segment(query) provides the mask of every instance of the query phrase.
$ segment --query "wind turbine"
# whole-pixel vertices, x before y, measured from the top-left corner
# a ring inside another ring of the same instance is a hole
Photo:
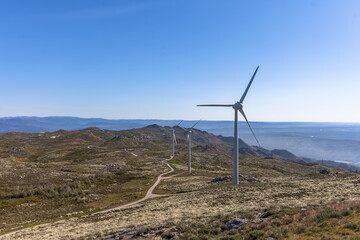
[[[242,114],[246,121],[253,135],[259,146],[260,146],[260,144],[253,131],[244,112],[243,107],[243,102],[249,89],[256,74],[258,70],[259,66],[258,66],[255,71],[247,87],[240,100],[234,104],[216,104],[196,105],[199,106],[220,107],[232,107],[234,110],[235,115],[234,124],[234,152],[233,159],[234,157],[233,164],[233,185],[238,185],[239,181],[239,177],[238,166],[239,162],[238,157],[239,146],[238,145],[238,111]]]
[[[172,128],[172,155],[170,156],[174,157],[175,155],[175,144],[177,144],[176,138],[175,131],[174,127],[179,126],[182,122],[183,121],[182,119],[179,123]]]
[[[192,127],[187,129],[183,128],[186,132],[187,130],[187,139],[188,155],[188,172],[190,175],[191,171],[191,136],[193,128],[199,123],[201,119],[197,121]]]

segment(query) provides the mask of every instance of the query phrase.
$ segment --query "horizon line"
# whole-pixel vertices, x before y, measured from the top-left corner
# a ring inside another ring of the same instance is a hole
[[[110,121],[125,120],[133,120],[154,121],[181,121],[179,120],[188,121],[198,121],[198,119],[191,120],[181,119],[168,119],[146,118],[115,118],[93,117],[87,117],[71,116],[67,115],[63,116],[56,115],[58,116],[4,116],[0,117],[0,119],[13,118],[69,118],[90,119],[101,119]],[[248,122],[259,123],[332,123],[353,124],[360,124],[360,122],[350,122],[352,121],[347,122],[327,121],[294,121],[288,120],[286,121],[250,121]],[[202,121],[215,122],[233,122],[233,120],[210,120],[202,119]],[[246,121],[242,121],[240,122],[244,122]]]

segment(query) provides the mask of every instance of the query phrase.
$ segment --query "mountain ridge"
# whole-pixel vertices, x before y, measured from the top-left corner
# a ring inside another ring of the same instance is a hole
[[[358,170],[357,164],[360,163],[360,150],[358,146],[360,143],[360,124],[322,123],[296,123],[284,122],[280,123],[264,122],[251,122],[252,126],[258,138],[263,146],[268,149],[284,149],[298,156],[309,162],[325,163],[329,165],[333,165],[348,169],[349,163],[352,170]],[[162,126],[172,126],[176,124],[171,120],[147,119],[127,119],[111,120],[99,118],[88,118],[52,116],[53,117],[8,117],[0,118],[0,132],[9,132],[13,131],[20,132],[52,132],[60,129],[69,130],[77,130],[92,127],[97,127],[116,131],[143,127],[154,124]],[[216,135],[221,135],[225,137],[233,135],[233,121],[207,121],[203,120],[196,127]],[[239,122],[239,132],[242,139],[245,143],[255,144],[254,139],[245,122]],[[196,121],[184,121],[180,126],[187,127],[192,126]],[[232,142],[230,137],[228,143]]]
[[[57,142],[62,138],[78,138],[82,141],[89,141],[93,144],[92,140],[96,143],[103,141],[103,145],[113,145],[117,142],[121,142],[125,146],[131,147],[143,145],[146,145],[145,142],[153,148],[159,148],[158,144],[165,145],[170,142],[170,132],[171,127],[163,127],[157,124],[153,124],[142,128],[136,128],[116,131],[103,129],[96,127],[89,127],[84,129],[71,131],[61,129],[53,132],[39,133],[26,133],[10,132],[0,134],[0,143],[5,144],[1,141],[4,136],[11,135],[11,138],[25,136],[39,136],[43,134],[47,135],[53,142]],[[241,158],[248,155],[253,156],[260,156],[266,158],[274,158],[305,164],[316,164],[325,163],[325,165],[333,166],[348,170],[358,171],[358,168],[348,164],[324,160],[320,161],[315,159],[300,157],[284,149],[277,149],[269,150],[261,147],[249,145],[239,138],[239,153]],[[219,135],[215,135],[199,129],[194,129],[192,134],[194,147],[202,148],[206,147],[217,149],[226,152],[231,156],[233,137],[226,137]],[[185,144],[187,132],[178,126],[174,128],[177,134],[177,140]],[[21,157],[25,154],[20,154],[15,157]],[[20,145],[14,148],[24,148]],[[42,142],[41,144],[46,145],[47,142]],[[134,146],[134,142],[137,142]]]

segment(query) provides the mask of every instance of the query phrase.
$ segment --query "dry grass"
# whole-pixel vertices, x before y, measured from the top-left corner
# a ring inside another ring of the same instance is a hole
[[[231,175],[231,157],[228,146],[221,150],[203,145],[194,148],[193,169],[192,175],[187,174],[185,143],[179,140],[178,155],[170,163],[176,169],[159,184],[154,193],[161,194],[169,194],[169,196],[150,200],[121,210],[99,214],[92,214],[98,210],[124,204],[141,198],[155,180],[157,175],[169,170],[160,162],[168,157],[168,143],[152,141],[153,133],[135,130],[120,136],[112,132],[107,134],[100,132],[96,135],[92,132],[87,134],[76,132],[69,135],[60,132],[54,140],[50,138],[54,133],[32,136],[29,145],[6,149],[1,152],[0,189],[0,231],[5,232],[30,225],[7,238],[14,239],[77,239],[86,238],[95,239],[120,230],[131,229],[145,236],[149,232],[156,231],[156,237],[189,239],[199,237],[214,239],[255,239],[271,236],[277,239],[308,239],[315,233],[314,237],[330,237],[325,233],[334,231],[334,236],[344,236],[349,239],[357,235],[358,208],[355,203],[360,200],[359,175],[329,167],[330,175],[318,174],[322,166],[312,166],[275,159],[265,159],[257,156],[241,158],[240,163],[240,172],[247,178],[256,177],[260,182],[241,181],[239,186],[233,187],[231,181],[226,182],[212,183],[210,179]],[[227,221],[235,217],[245,218],[249,220],[241,231],[226,231],[224,227]],[[259,221],[256,214],[267,212],[271,215]],[[19,135],[15,135],[10,138],[14,145],[22,139]],[[343,209],[349,209],[349,215],[343,214]],[[40,145],[51,141],[44,149]],[[47,138],[42,142],[36,139],[42,137]],[[34,225],[49,221],[44,225]],[[160,135],[167,141],[166,135]],[[18,161],[24,158],[28,161]],[[323,206],[333,210],[328,211]],[[73,134],[77,136],[75,142]]]
[[[37,236],[59,238],[70,238],[91,237],[110,233],[122,229],[160,226],[165,225],[192,224],[202,222],[211,222],[216,216],[251,213],[262,212],[269,208],[281,213],[284,209],[309,209],[336,201],[355,201],[359,199],[360,189],[356,182],[358,175],[340,174],[336,176],[307,177],[303,170],[299,176],[288,174],[274,174],[274,177],[260,177],[261,182],[241,182],[238,187],[233,187],[230,182],[218,183],[210,183],[210,177],[193,175],[189,176],[181,175],[166,179],[158,191],[173,192],[177,193],[166,198],[156,199],[119,211],[105,214],[79,217],[43,226],[36,226],[29,229],[25,229],[14,235],[14,238],[21,239]],[[279,167],[275,165],[271,168],[262,169],[264,176],[269,176]],[[253,169],[244,160],[242,165],[243,169],[249,168],[249,172],[259,172],[259,168]],[[286,229],[287,234],[291,234],[292,230]],[[264,229],[263,234],[268,234]],[[259,232],[252,235],[262,234]],[[258,159],[260,163],[264,160]],[[284,222],[280,222],[281,227]]]

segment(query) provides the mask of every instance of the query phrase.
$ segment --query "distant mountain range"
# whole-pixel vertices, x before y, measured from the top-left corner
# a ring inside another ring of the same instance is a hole
[[[26,132],[30,133],[45,132],[49,132],[56,131],[60,129],[67,130],[77,130],[86,128],[91,127],[97,127],[102,129],[115,130],[124,130],[134,128],[138,128],[153,124],[163,125],[173,125],[173,121],[159,120],[139,120],[135,119],[123,120],[111,120],[99,118],[89,118],[67,117],[4,117],[0,119],[0,133],[9,132]]]
[[[252,126],[262,146],[267,149],[284,149],[309,161],[316,159],[328,164],[328,160],[337,161],[340,165],[347,163],[356,166],[360,163],[360,124],[354,123],[319,123],[297,122],[251,122]],[[53,132],[61,129],[68,130],[77,130],[92,127],[111,130],[123,130],[143,127],[154,124],[161,126],[172,126],[178,123],[178,120],[155,120],[129,119],[111,120],[99,118],[57,117],[5,117],[0,119],[0,133],[9,132],[26,132],[30,133],[45,132]],[[233,121],[201,121],[196,127],[199,129],[218,135],[228,137],[233,135]],[[239,135],[247,144],[251,145],[255,144],[253,137],[244,122],[239,122]],[[186,128],[197,121],[184,121],[181,125]]]

